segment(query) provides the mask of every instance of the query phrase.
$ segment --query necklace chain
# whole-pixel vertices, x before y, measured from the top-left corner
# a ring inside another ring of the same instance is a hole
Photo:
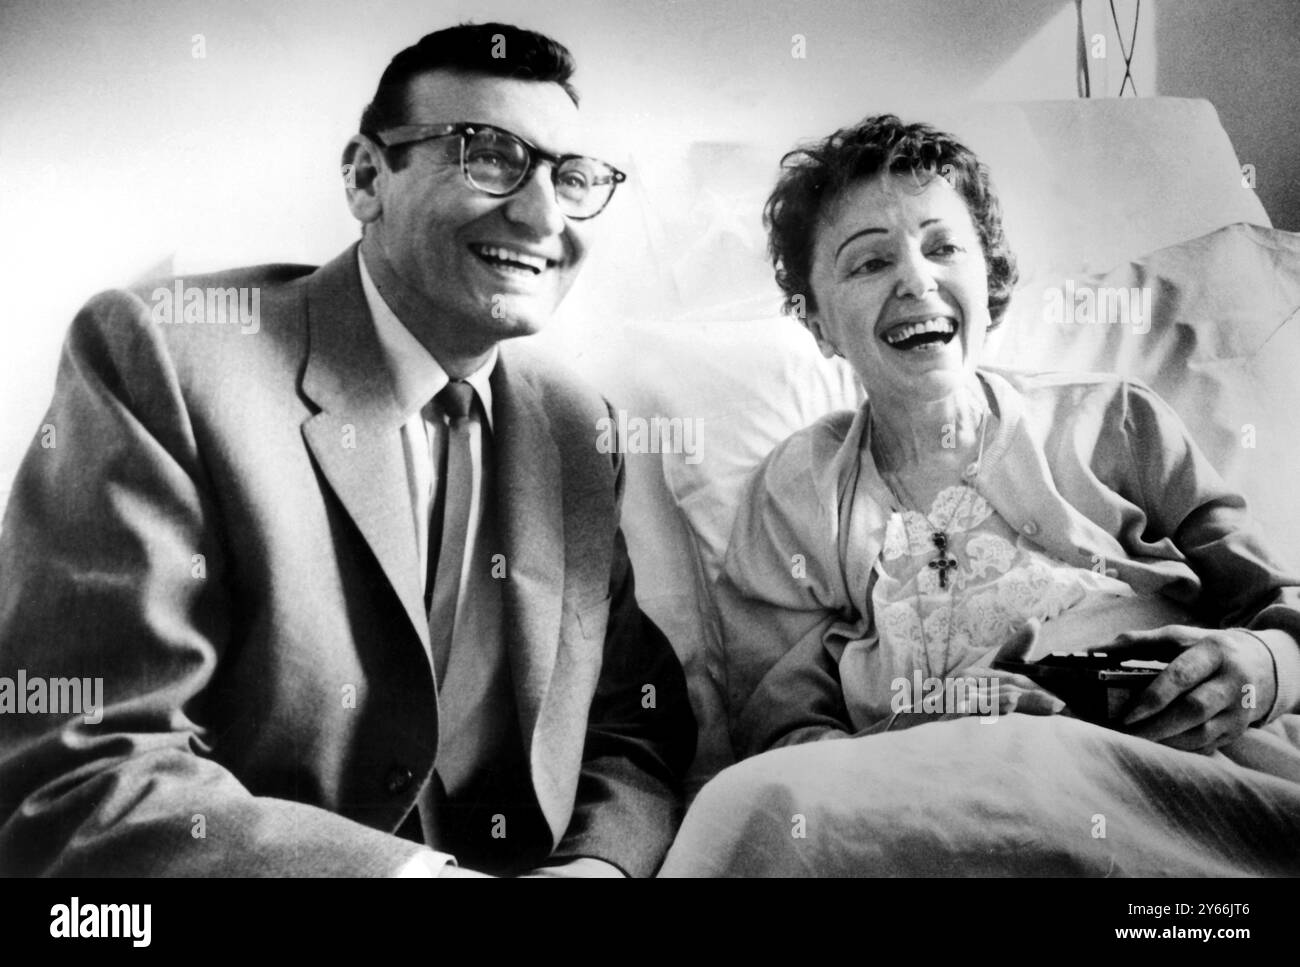
[[[895,511],[911,509],[924,519],[931,529],[936,547],[942,557],[945,553],[947,533],[960,510],[964,509],[966,501],[958,502],[950,512],[948,520],[942,527],[935,523],[927,512],[922,511],[904,498],[905,487],[896,471],[890,471],[889,476],[894,479],[885,481],[898,505]],[[981,415],[979,440],[976,458],[964,468],[961,478],[961,484],[968,488],[982,466],[985,444],[988,412],[986,408]],[[942,587],[946,587],[947,583],[943,569],[940,569],[940,582]]]
[[[950,584],[947,572],[956,569],[958,563],[950,554],[948,532],[960,512],[969,506],[974,489],[971,482],[978,474],[983,460],[989,410],[985,408],[981,415],[979,444],[975,460],[964,469],[961,480],[963,491],[962,498],[955,502],[945,525],[941,528],[931,519],[930,515],[911,506],[899,493],[905,489],[896,472],[889,471],[893,481],[884,480],[897,505],[892,509],[899,514],[910,548],[910,538],[906,529],[906,520],[902,515],[902,510],[913,510],[931,527],[931,539],[939,556],[928,563],[927,568],[937,570],[940,587],[948,589],[948,626],[943,649],[942,668],[946,674],[954,625],[953,604],[955,593],[955,581]],[[918,627],[922,642],[922,656],[927,679],[934,678],[921,598],[921,571],[916,576],[915,598]]]

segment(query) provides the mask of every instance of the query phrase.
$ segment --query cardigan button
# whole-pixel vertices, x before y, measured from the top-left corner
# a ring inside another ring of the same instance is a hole
[[[1030,520],[1023,525],[1021,529],[1024,534],[1031,537],[1037,534],[1039,529],[1037,524],[1034,521]]]
[[[399,795],[404,792],[411,786],[414,776],[410,769],[402,766],[395,766],[389,770],[385,780],[385,788],[390,795]]]

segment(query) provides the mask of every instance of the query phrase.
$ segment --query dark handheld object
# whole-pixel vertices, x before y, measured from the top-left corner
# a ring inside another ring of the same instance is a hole
[[[1072,714],[1081,719],[1120,730],[1122,720],[1140,694],[1161,672],[1166,663],[1160,662],[1161,667],[1144,667],[1151,662],[1132,668],[1131,656],[1110,655],[1103,653],[1075,653],[1060,652],[1050,654],[1035,662],[1005,660],[995,661],[992,667],[1026,676],[1064,701]]]

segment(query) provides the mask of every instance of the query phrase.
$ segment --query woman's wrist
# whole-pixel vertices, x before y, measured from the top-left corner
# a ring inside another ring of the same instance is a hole
[[[1239,628],[1234,630],[1244,633],[1262,644],[1269,655],[1272,663],[1272,683],[1264,683],[1264,687],[1272,686],[1267,701],[1259,701],[1251,725],[1265,725],[1281,715],[1294,711],[1300,702],[1300,646],[1292,635],[1280,629],[1259,629]]]

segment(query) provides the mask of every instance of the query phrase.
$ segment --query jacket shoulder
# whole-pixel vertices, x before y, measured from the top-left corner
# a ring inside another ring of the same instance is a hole
[[[69,365],[60,367],[61,383],[92,371],[121,397],[143,406],[161,394],[194,408],[209,402],[215,412],[231,409],[233,399],[265,400],[268,393],[291,397],[298,391],[292,375],[301,367],[306,351],[305,283],[313,271],[310,266],[278,264],[183,276],[165,277],[99,292],[85,302],[70,326],[63,346]]]
[[[175,283],[179,281],[185,286],[205,287],[276,286],[288,284],[312,274],[319,266],[296,263],[268,263],[259,265],[238,267],[202,273],[191,273],[183,275],[165,275],[153,276],[131,285],[129,289],[138,293],[151,293],[160,287],[174,290]]]
[[[192,326],[202,330],[223,325],[238,325],[240,307],[250,312],[268,298],[282,297],[317,270],[314,265],[275,263],[212,272],[173,276],[157,276],[120,287],[100,291],[87,300],[73,325],[84,327],[111,321],[115,325],[133,318],[139,322],[157,324],[165,331],[174,326],[178,332]]]
[[[550,418],[561,422],[580,421],[589,429],[592,421],[610,415],[610,404],[594,387],[554,354],[536,346],[512,342],[501,345],[501,360],[510,378],[528,386],[541,402]]]

